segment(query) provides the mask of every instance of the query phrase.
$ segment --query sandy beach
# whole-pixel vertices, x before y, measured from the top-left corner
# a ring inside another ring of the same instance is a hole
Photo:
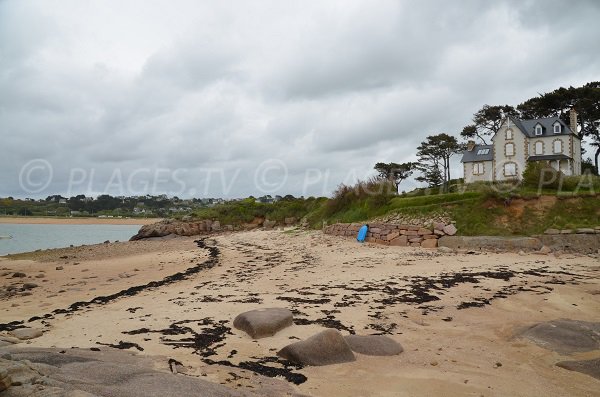
[[[596,396],[600,383],[596,378],[554,366],[559,360],[600,358],[600,350],[567,355],[548,350],[517,335],[538,322],[560,319],[600,322],[600,264],[597,258],[569,254],[553,255],[467,252],[445,253],[427,249],[359,244],[348,238],[325,236],[320,231],[247,231],[211,237],[198,244],[193,237],[94,245],[0,259],[0,321],[5,330],[9,322],[44,329],[44,335],[21,344],[32,347],[127,348],[141,355],[159,357],[156,369],[169,371],[168,359],[179,361],[190,375],[256,395],[367,396],[527,396],[545,395]],[[336,328],[343,334],[385,334],[401,344],[405,351],[397,356],[381,357],[356,354],[357,361],[319,367],[290,367],[274,354],[285,345],[308,337],[326,328]],[[231,324],[240,312],[265,307],[286,307],[294,312],[294,324],[271,337],[254,340]],[[26,282],[37,285],[24,292],[10,293]],[[277,377],[264,377],[265,368],[274,368]],[[16,272],[24,273],[24,277],[13,277]]]
[[[155,223],[160,221],[160,218],[104,218],[92,217],[84,218],[78,217],[70,218],[48,217],[8,217],[2,216],[0,219],[0,224],[66,224],[81,225],[102,224],[125,225],[143,225]]]

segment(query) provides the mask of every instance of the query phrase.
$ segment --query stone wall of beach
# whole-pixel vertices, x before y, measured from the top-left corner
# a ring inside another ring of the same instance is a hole
[[[420,226],[390,223],[369,223],[369,231],[365,240],[367,242],[393,246],[407,246],[429,248],[444,247],[456,250],[459,249],[483,251],[536,251],[540,253],[563,252],[572,252],[591,255],[600,256],[600,226],[569,230],[547,229],[543,235],[507,237],[499,236],[455,236],[457,229],[453,223],[447,224],[435,221],[431,226]],[[344,236],[356,238],[359,230],[364,224],[338,223],[324,227],[324,233],[331,235]]]
[[[429,248],[436,248],[438,245],[438,239],[443,236],[456,234],[457,230],[454,224],[433,223],[431,227],[388,223],[375,223],[369,225],[369,229],[365,241],[379,244],[397,246],[407,246]],[[324,227],[324,233],[332,235],[343,236],[356,237],[359,230],[363,225],[355,223],[351,224],[338,223]]]

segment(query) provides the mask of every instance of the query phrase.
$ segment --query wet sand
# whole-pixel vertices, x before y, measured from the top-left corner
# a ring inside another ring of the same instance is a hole
[[[83,225],[100,224],[123,225],[143,225],[155,223],[160,221],[160,218],[106,218],[90,217],[86,218],[82,217],[67,218],[57,217],[12,217],[0,216],[0,224],[66,224]]]
[[[561,256],[476,253],[441,254],[434,250],[357,244],[350,239],[323,235],[319,232],[257,231],[219,236],[198,242],[191,238],[100,245],[53,252],[40,257],[18,260],[0,259],[0,283],[3,287],[31,282],[39,285],[23,294],[3,295],[0,301],[1,330],[20,325],[14,321],[46,330],[43,336],[28,342],[27,346],[94,348],[112,346],[164,358],[162,369],[169,370],[168,358],[183,363],[190,375],[258,394],[284,395],[294,392],[318,396],[468,396],[595,395],[599,380],[554,366],[564,359],[600,358],[600,350],[566,356],[545,349],[514,335],[538,322],[564,318],[600,322],[600,264],[597,258],[566,254]],[[356,362],[320,367],[296,367],[276,357],[276,351],[288,344],[318,332],[325,327],[337,328],[344,334],[386,334],[401,344],[406,351],[396,357],[357,356]],[[238,313],[262,307],[287,307],[294,312],[295,324],[273,336],[255,341],[231,325]],[[26,278],[13,278],[14,271],[26,273]]]

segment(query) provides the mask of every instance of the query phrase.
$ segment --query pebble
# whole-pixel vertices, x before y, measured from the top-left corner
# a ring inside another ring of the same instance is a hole
[[[12,277],[15,278],[22,278],[26,277],[26,274],[21,272],[15,272]]]
[[[54,269],[58,270],[62,270],[65,268],[62,266],[58,266]]]

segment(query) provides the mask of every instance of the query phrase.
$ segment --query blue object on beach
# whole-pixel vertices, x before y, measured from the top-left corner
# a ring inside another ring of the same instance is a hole
[[[368,225],[363,225],[359,230],[357,237],[357,241],[362,242],[364,242],[368,231]]]

